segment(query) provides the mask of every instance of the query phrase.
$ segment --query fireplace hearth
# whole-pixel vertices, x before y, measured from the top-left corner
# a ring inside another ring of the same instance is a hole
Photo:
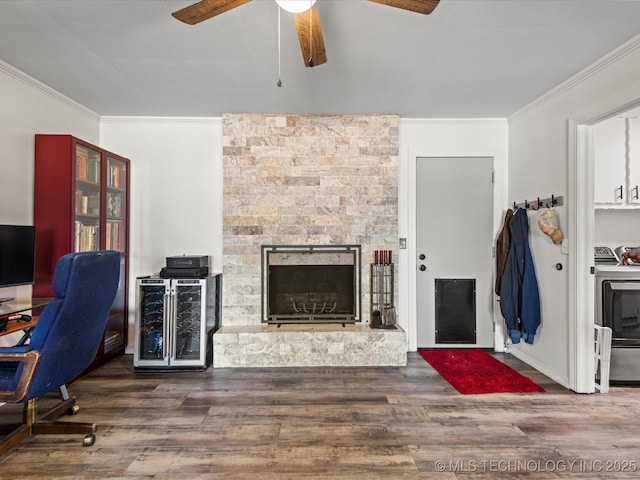
[[[359,245],[319,246],[262,245],[262,322],[278,324],[283,323],[351,323],[360,322],[361,301],[360,258],[361,249]]]

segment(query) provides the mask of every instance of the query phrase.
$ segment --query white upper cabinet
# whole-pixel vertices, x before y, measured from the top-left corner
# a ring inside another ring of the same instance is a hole
[[[607,120],[595,126],[594,149],[594,202],[597,207],[640,207],[640,123],[638,118],[630,118],[616,117]]]
[[[629,197],[628,202],[636,205],[640,205],[639,193],[640,183],[640,118],[636,117],[627,117],[628,127],[628,148],[629,170],[628,179],[629,177]]]

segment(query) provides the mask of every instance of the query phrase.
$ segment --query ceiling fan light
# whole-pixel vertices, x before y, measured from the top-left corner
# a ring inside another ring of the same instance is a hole
[[[308,10],[315,4],[316,0],[275,0],[278,5],[283,9],[289,12],[294,13],[300,13]]]

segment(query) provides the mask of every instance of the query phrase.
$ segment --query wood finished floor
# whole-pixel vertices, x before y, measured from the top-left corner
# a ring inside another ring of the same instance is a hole
[[[72,420],[97,422],[99,426],[95,446],[81,447],[81,436],[34,436],[0,458],[0,479],[211,479],[286,480],[345,479],[390,480],[444,478],[637,478],[640,459],[640,388],[612,386],[609,394],[580,395],[570,392],[511,356],[495,355],[547,389],[547,393],[460,395],[416,353],[410,353],[407,367],[359,367],[211,369],[203,373],[133,374],[131,355],[119,357],[68,387],[82,409]],[[12,405],[0,406],[0,421],[8,423],[20,412]]]

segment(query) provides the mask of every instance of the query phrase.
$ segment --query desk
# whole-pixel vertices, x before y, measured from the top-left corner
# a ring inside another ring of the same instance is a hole
[[[26,336],[19,342],[22,343],[28,339],[28,335],[37,323],[38,315],[32,315],[32,319],[27,322],[16,319],[8,319],[9,316],[23,312],[33,310],[40,310],[50,302],[53,298],[32,298],[30,299],[19,299],[13,300],[0,304],[0,325],[7,319],[5,328],[0,330],[0,336],[21,331],[24,331]]]

